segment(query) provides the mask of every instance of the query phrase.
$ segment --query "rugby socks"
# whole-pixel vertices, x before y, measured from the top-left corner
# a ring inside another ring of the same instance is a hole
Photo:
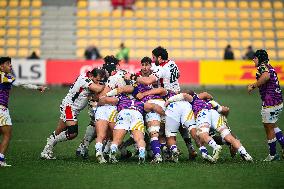
[[[110,150],[111,152],[111,154],[115,154],[118,150],[118,146],[115,144],[111,144]]]
[[[153,137],[152,139],[151,137],[151,143],[150,141],[151,149],[152,151],[154,156],[156,156],[156,154],[161,154],[161,148],[160,150],[161,145],[157,137]]]
[[[274,138],[270,140],[268,140],[269,152],[271,156],[275,156],[276,154],[276,140],[278,139]]]
[[[171,145],[170,147],[170,151],[173,152],[177,152],[178,150],[176,145]]]
[[[218,146],[214,140],[212,138],[208,143],[208,145],[214,149],[216,149]]]
[[[94,133],[95,135],[94,127],[90,125],[86,128],[86,130],[84,138],[84,145],[88,148],[90,144],[94,139]]]
[[[145,147],[139,147],[139,158],[145,159]]]
[[[0,153],[0,161],[3,162],[5,161],[5,157],[4,154]]]
[[[242,146],[238,148],[238,152],[242,155],[248,154],[247,153],[246,149]]]
[[[199,150],[201,153],[202,154],[203,153],[208,155],[208,152],[205,146],[201,146],[199,149]]]
[[[96,153],[101,152],[102,153],[103,144],[99,142],[98,141],[95,145]]]
[[[195,151],[195,150],[192,144],[191,138],[183,138],[189,152]]]
[[[105,153],[105,154],[109,152],[110,150],[111,142],[109,139],[106,144],[105,143],[103,153]]]
[[[160,143],[160,149],[164,151],[167,151],[167,148],[166,143],[162,142],[164,143]]]
[[[61,142],[69,140],[67,138],[67,131],[63,131],[59,134],[54,136],[56,137],[53,139],[55,139],[55,143],[54,146],[57,142]]]
[[[281,146],[283,150],[284,148],[284,137],[282,131],[277,127],[275,128],[274,129],[275,135],[277,140]]]

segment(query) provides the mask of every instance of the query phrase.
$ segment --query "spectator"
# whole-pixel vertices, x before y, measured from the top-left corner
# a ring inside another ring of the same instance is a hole
[[[244,60],[253,60],[254,56],[254,52],[255,53],[251,45],[250,44],[247,48],[247,50],[244,56],[243,57]]]
[[[29,59],[40,59],[40,58],[36,53],[34,50],[31,55],[26,58]]]
[[[120,5],[122,7],[122,11],[127,10],[133,10],[133,5],[135,4],[135,0],[111,0],[111,3],[113,7],[113,9],[117,9]]]
[[[125,47],[123,42],[122,44],[121,42],[120,47],[120,51],[116,54],[116,58],[118,58],[120,60],[124,60],[125,63],[128,63],[129,61],[129,50],[130,52],[129,48]]]
[[[95,60],[100,59],[102,58],[96,46],[92,45],[93,46],[89,46],[88,49],[87,47],[84,53],[85,59],[88,60]]]
[[[225,49],[224,56],[224,60],[234,60],[234,54],[232,50],[232,48],[230,44],[229,43]]]

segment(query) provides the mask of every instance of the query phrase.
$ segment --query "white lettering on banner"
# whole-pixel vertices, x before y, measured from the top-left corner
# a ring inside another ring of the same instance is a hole
[[[42,84],[41,85],[46,83],[46,64],[45,60],[35,60],[17,59],[13,59],[12,62],[13,71],[15,75],[17,82],[21,83],[40,84]]]

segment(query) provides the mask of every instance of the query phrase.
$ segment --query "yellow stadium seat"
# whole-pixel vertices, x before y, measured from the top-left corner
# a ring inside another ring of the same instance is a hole
[[[88,11],[86,10],[77,10],[77,17],[83,17],[83,18],[88,16]]]
[[[242,53],[244,53],[239,50],[240,49],[234,48],[233,52],[234,50],[234,56],[235,58],[240,59],[239,57],[242,57]]]
[[[11,17],[17,17],[19,13],[17,9],[10,9],[8,13],[8,16]]]
[[[77,7],[80,9],[82,9],[87,7],[88,3],[88,2],[84,0],[80,0],[79,2],[78,0]]]
[[[31,29],[30,32],[30,36],[33,37],[40,37],[41,35],[41,30],[39,29],[33,28],[35,29]]]
[[[205,51],[203,48],[202,50],[200,49],[196,50],[195,49],[194,54],[195,58],[201,59],[205,59]]]
[[[192,22],[189,20],[182,20],[181,22],[181,26],[186,29],[190,29],[188,28],[193,29],[191,28],[192,26]]]
[[[0,39],[3,39],[3,35],[4,37],[6,33],[6,31],[4,28],[0,28]]]
[[[147,56],[149,53],[149,51],[144,49],[145,48],[139,48],[137,49],[133,52],[133,56],[137,58],[135,59],[141,59],[141,54],[143,58],[143,56]],[[131,55],[132,57],[132,54]]]
[[[181,18],[183,18],[183,20],[188,19],[192,16],[191,15],[189,11],[181,11],[180,14]]]
[[[213,20],[205,20],[204,27],[207,28],[215,28],[216,24],[215,26],[215,21]]]
[[[205,32],[202,30],[195,30],[194,33],[194,37],[197,38],[204,38]]]
[[[126,29],[128,30],[124,30],[124,35],[127,36],[134,36],[134,31],[131,29]]]
[[[89,30],[88,31],[89,37],[95,38],[93,37],[99,37],[99,30],[97,29],[91,29]]]
[[[4,0],[0,1],[0,7],[2,8],[6,8],[7,4],[8,3]]]
[[[217,28],[227,28],[227,22],[223,20],[217,20],[217,23],[216,24]]]
[[[251,12],[250,10],[251,17],[255,19],[260,19],[260,11],[256,11],[252,10]]]
[[[179,38],[177,39],[181,38],[181,34],[182,32],[181,31],[177,29],[178,30],[174,29],[176,30],[171,30],[170,32],[170,36],[169,37],[173,39],[175,38]]]
[[[28,37],[29,33],[29,29],[23,28],[18,31],[20,32],[18,32],[20,37]]]
[[[204,18],[208,18],[205,20],[210,19],[211,19],[215,17],[215,12],[210,10],[208,10],[204,12]]]
[[[277,42],[277,46],[278,48],[282,48],[284,51],[284,40],[278,40]]]
[[[216,37],[216,33],[215,30],[206,30],[205,33],[205,37],[208,38],[215,38]]]
[[[197,20],[193,21],[193,27],[196,28],[203,28],[204,26],[204,24],[202,20]]]
[[[271,11],[263,11],[262,13],[262,17],[266,19],[272,19],[273,18],[272,13]]]
[[[271,21],[265,21],[263,22],[262,23],[264,28],[268,29],[272,29],[274,26],[273,27],[273,22]]]
[[[30,44],[31,47],[40,47],[41,41],[39,38],[33,38],[35,39],[31,39]]]
[[[170,1],[169,2],[169,7],[172,8],[179,8],[180,5],[178,0],[172,0]]]
[[[102,27],[106,27],[107,28],[111,26],[111,21],[109,19],[105,19],[100,21],[100,25],[98,26]]]
[[[145,21],[143,20],[139,20],[135,21],[135,26],[138,28],[144,28],[145,26]],[[132,24],[129,24],[129,28],[131,28],[133,23],[131,19],[130,21],[128,22]],[[123,24],[125,24],[124,22]]]
[[[155,18],[157,15],[156,10],[148,10],[147,13],[146,17],[147,16],[149,18]]]
[[[276,37],[279,39],[282,39],[283,41],[284,35],[284,30],[277,30],[276,33]],[[279,41],[280,41],[281,40],[279,40]]]
[[[226,18],[226,15],[224,11],[217,11],[216,13],[216,17],[219,18]]]
[[[21,19],[19,22],[19,26],[22,27],[28,27],[29,25],[29,19]]]
[[[100,43],[100,47],[109,48],[113,47],[112,46],[112,40],[107,38],[103,38],[105,39],[101,39],[99,43]]]
[[[169,24],[168,20],[160,20],[158,23],[158,27],[161,28],[168,28]]]
[[[143,39],[137,39],[139,40],[135,40],[135,47],[138,48],[144,48],[146,45],[146,41]]]
[[[216,8],[225,8],[225,1],[216,1]]]
[[[195,0],[194,2],[193,0],[192,7],[197,9],[202,8],[202,2],[199,0]],[[205,4],[206,4],[206,3],[205,2]]]
[[[231,10],[227,13],[227,17],[233,19],[239,18],[238,17],[237,11]]]
[[[197,48],[204,48],[205,45],[205,41],[200,39],[196,40],[194,40],[194,47]]]
[[[267,49],[267,53],[269,54],[269,59],[271,60],[275,60],[276,58],[276,50],[274,49]]]
[[[111,12],[109,11],[102,11],[104,12],[100,12],[100,16],[103,18],[105,18],[109,19],[110,15],[111,17]]]
[[[264,45],[267,49],[275,48],[276,47],[275,42],[274,40],[265,40]]]
[[[149,0],[147,3],[146,7],[149,8],[156,8],[157,6],[157,5],[156,1],[152,0]],[[143,6],[143,8],[144,8],[144,7]]]
[[[275,24],[276,28],[281,29],[283,29],[284,27],[284,21],[280,20],[282,21],[276,21]]]
[[[228,27],[231,28],[239,28],[239,22],[235,20],[230,20],[232,21],[228,22]]]
[[[182,50],[176,49],[174,49],[170,52],[170,56],[176,58],[176,59],[180,59],[183,58],[182,54]]]
[[[284,48],[283,50],[279,50],[278,53],[278,58],[280,59],[284,59]]]
[[[260,5],[258,1],[251,1],[250,3],[250,7],[254,9],[259,9],[260,7]]]
[[[139,37],[144,38],[146,37],[146,31],[143,29],[141,29],[137,30],[139,29],[135,30],[135,37]]]
[[[181,7],[184,8],[190,8],[190,2],[188,1],[181,1]]]
[[[140,18],[144,18],[145,14],[145,11],[141,10],[136,10],[135,13],[135,17]],[[137,3],[138,3],[138,2],[137,1]]]
[[[0,53],[1,55],[5,55],[5,49],[1,47],[0,48]],[[0,40],[0,47],[1,45],[1,38]]]
[[[170,11],[168,15],[170,17],[168,18],[179,19],[180,17],[180,11],[175,10],[171,10],[173,11]]]
[[[248,19],[249,17],[249,12],[247,11],[239,11],[239,17],[241,18]]]
[[[12,27],[14,27],[18,25],[18,20],[16,19],[9,19],[7,23],[7,26]]]
[[[6,20],[4,19],[0,19],[0,27],[4,27],[6,24]]]
[[[32,2],[31,3],[33,8],[40,8],[42,5],[42,1],[40,0],[32,0]]]
[[[28,47],[29,43],[29,42],[28,38],[23,38],[19,39],[18,45],[21,47]]]
[[[88,13],[90,17],[94,17],[97,18],[99,14],[96,10],[89,10]]]
[[[251,38],[251,34],[250,30],[242,30],[241,33],[240,33],[242,38]]]
[[[260,49],[264,47],[263,41],[261,40],[254,40],[253,43],[253,47],[257,48],[255,49]]]
[[[30,51],[26,48],[20,48],[18,51],[18,55],[19,57],[23,57],[24,58],[28,56],[29,52],[27,51]]]
[[[281,1],[274,1],[274,5],[273,3],[274,9],[283,9],[283,2]]]
[[[145,8],[145,4],[144,1],[137,1],[135,4],[135,6],[138,8],[136,9],[141,9]]]
[[[114,28],[119,28],[123,27],[122,23],[124,23],[128,21],[128,20],[123,21],[123,22],[119,19],[113,19],[111,23],[111,26]]]
[[[5,39],[4,38],[0,38],[0,47],[4,47],[5,45]]]
[[[21,0],[20,2],[20,6],[23,7],[27,8],[28,7],[30,6],[30,1],[28,0]]]
[[[271,3],[270,1],[262,1],[262,8],[267,9],[271,9],[272,8]]]
[[[233,29],[229,31],[229,34],[230,38],[239,38],[240,36],[239,30],[233,30]]]
[[[77,20],[77,27],[79,28],[83,28],[88,26],[88,21],[85,19],[79,19],[81,20]]]
[[[15,38],[10,38],[6,40],[6,45],[9,46],[17,46],[17,39]]]
[[[41,20],[39,19],[32,19],[31,24],[31,26],[36,27],[40,27],[41,25]]]
[[[226,30],[218,30],[217,33],[217,37],[220,38],[228,38],[228,34]]]
[[[192,38],[193,36],[193,32],[190,30],[183,30],[181,34],[184,38]]]
[[[235,47],[236,48],[241,46],[240,40],[238,39],[234,40],[231,40],[230,43],[232,46],[233,47]]]
[[[8,12],[4,9],[3,8],[0,12],[0,17],[6,17],[7,13]],[[2,20],[2,19],[1,18],[1,20]]]
[[[243,29],[250,28],[251,25],[249,21],[243,20],[241,21],[240,22],[240,27]]]
[[[185,49],[192,48],[193,46],[193,42],[190,38],[190,41],[189,39],[185,39],[181,41],[183,49],[184,48]]]
[[[12,7],[17,8],[19,4],[19,1],[17,0],[10,0],[9,3],[9,7]]]
[[[274,17],[277,19],[283,19],[284,18],[284,14],[283,11],[274,11]]]
[[[172,20],[172,22],[171,20],[169,24],[171,24],[169,26],[174,29],[179,28],[180,28],[180,24],[179,20]]]
[[[274,31],[272,30],[266,30],[265,32],[264,30],[264,35],[266,39],[274,39],[275,35],[274,36]]]
[[[11,28],[7,30],[7,36],[10,37],[16,37],[18,33],[18,30],[14,28]]]
[[[148,29],[147,32],[147,37],[150,38],[154,38],[154,39],[158,37],[159,36],[159,32],[156,30],[152,29]]]
[[[254,20],[251,24],[251,28],[256,29],[261,29],[262,27],[261,21],[257,20]]]
[[[99,25],[99,21],[96,19],[93,19],[89,20],[88,26],[91,27],[98,27]],[[78,22],[78,21],[77,20],[77,22]]]
[[[85,49],[83,48],[79,48],[76,50],[76,54],[77,58],[81,58],[84,57],[84,53]]]
[[[33,9],[31,12],[31,16],[34,17],[41,17],[42,13],[40,9]]]
[[[203,14],[202,11],[196,10],[198,11],[194,11],[192,15],[194,18],[203,18]]]
[[[239,8],[244,9],[250,8],[249,7],[248,2],[246,1],[240,1],[239,4]]]
[[[165,39],[163,39],[159,41],[160,45],[163,47],[169,47],[170,45],[169,40]]]
[[[154,39],[155,40],[148,40],[147,42],[147,46],[151,48],[156,47],[160,44],[159,43],[158,41]]]
[[[252,41],[250,40],[244,40],[244,38],[241,42],[241,46],[244,48],[249,47],[247,46],[252,45]],[[253,47],[257,49],[258,48],[260,47],[255,47],[253,44]]]
[[[205,2],[204,3],[204,7],[210,9],[214,8],[214,2],[211,0],[209,2],[209,0]]]
[[[7,48],[6,53],[7,56],[14,57],[17,55],[17,49],[15,48]]]
[[[228,1],[227,3],[227,7],[231,9],[235,9],[238,8],[237,3],[236,1]]]
[[[169,37],[170,33],[169,34],[169,30],[160,30],[159,32],[159,36],[165,38]]]
[[[147,23],[147,27],[149,28],[153,28],[153,29],[157,27],[157,23],[158,24],[156,20],[148,20]]]
[[[194,53],[192,49],[183,49],[182,54],[183,52],[183,58],[186,59],[192,59],[194,57]]]
[[[111,36],[111,30],[105,29],[103,30],[101,30],[100,33],[101,36],[107,38]]]
[[[208,48],[214,48],[215,50],[216,46],[216,40],[209,39],[211,40],[206,40],[205,46]]]
[[[253,37],[256,38],[263,38],[263,35],[262,30],[256,30],[254,31],[253,32]]]
[[[22,9],[20,12],[20,17],[28,17],[30,14],[30,10],[28,9]]]
[[[206,53],[206,55],[205,55],[207,59],[219,59],[219,55],[217,50],[207,50]]]
[[[86,29],[78,29],[77,32],[77,36],[79,37],[83,37],[87,36],[88,32]]]
[[[160,2],[159,0],[159,5],[157,5],[161,8],[167,8],[168,6],[168,2],[165,0],[161,0]]]
[[[81,47],[86,48],[88,44],[88,40],[86,39],[77,39],[76,43],[77,47]]]
[[[133,18],[134,14],[135,13],[131,10],[126,10],[123,12],[123,16],[126,18]]]

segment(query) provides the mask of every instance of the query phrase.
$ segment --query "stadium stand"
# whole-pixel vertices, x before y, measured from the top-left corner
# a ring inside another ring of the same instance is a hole
[[[44,58],[83,58],[84,49],[91,43],[96,44],[98,48],[103,50],[101,55],[105,56],[104,52],[110,52],[114,54],[118,49],[120,43],[124,42],[131,50],[130,58],[140,59],[142,52],[149,56],[153,47],[162,43],[170,52],[174,52],[176,59],[222,59],[222,54],[226,45],[231,44],[235,53],[236,59],[240,59],[247,46],[251,44],[254,49],[261,48],[266,48],[271,55],[271,59],[283,59],[281,52],[284,52],[283,41],[284,19],[283,0],[254,0],[250,1],[240,0],[222,0],[218,1],[194,0],[183,1],[179,0],[136,0],[134,10],[124,10],[123,12],[119,9],[112,10],[109,0],[98,1],[94,0],[64,0],[60,1],[52,0],[0,0],[0,7],[0,52],[7,55],[12,55],[19,58],[26,57],[31,51],[36,50],[39,55]]]

